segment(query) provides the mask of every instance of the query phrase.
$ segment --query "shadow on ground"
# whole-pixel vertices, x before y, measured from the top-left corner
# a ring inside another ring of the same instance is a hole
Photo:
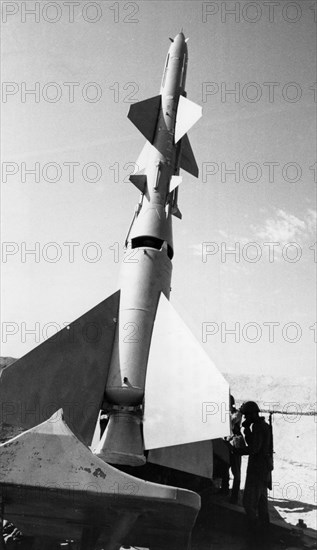
[[[273,506],[280,505],[279,501],[269,502],[270,517],[272,522],[270,528],[267,532],[257,535],[252,535],[247,529],[245,514],[242,506],[229,504],[227,497],[213,493],[209,490],[202,494],[202,507],[192,534],[192,550],[286,550],[291,548],[310,549],[317,548],[313,530],[302,530],[291,525],[285,521]],[[294,506],[294,512],[298,505],[312,509],[312,505],[285,500],[282,504],[290,507]],[[242,490],[239,502],[242,502]]]

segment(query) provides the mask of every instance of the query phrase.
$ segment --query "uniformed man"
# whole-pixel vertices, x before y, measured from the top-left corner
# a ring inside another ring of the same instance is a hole
[[[241,406],[240,411],[245,419],[241,426],[244,428],[244,435],[246,443],[245,447],[237,450],[238,454],[245,455],[249,455],[246,480],[243,498],[243,505],[247,516],[250,532],[261,532],[266,533],[269,523],[268,500],[267,491],[271,486],[272,456],[271,452],[272,447],[270,426],[266,423],[264,418],[259,416],[260,410],[256,402],[248,401]]]

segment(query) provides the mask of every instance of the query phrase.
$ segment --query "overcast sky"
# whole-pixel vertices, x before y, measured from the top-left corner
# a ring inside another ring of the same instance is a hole
[[[315,374],[316,192],[316,142],[315,127],[316,89],[315,32],[316,4],[312,1],[280,2],[99,2],[4,2],[2,8],[2,209],[2,355],[21,356],[60,327],[79,316],[116,290],[124,240],[139,194],[127,180],[145,140],[127,118],[130,102],[157,95],[170,38],[182,29],[188,38],[189,58],[187,77],[187,97],[203,106],[203,117],[188,134],[201,172],[198,180],[184,173],[178,201],[184,219],[175,219],[173,272],[171,301],[222,372],[311,376]]]

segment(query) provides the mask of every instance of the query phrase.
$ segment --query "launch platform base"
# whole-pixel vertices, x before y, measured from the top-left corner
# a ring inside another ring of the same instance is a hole
[[[82,541],[87,538],[88,547],[115,550],[121,546],[136,546],[159,550],[184,550],[188,548],[192,529],[200,507],[200,497],[194,492],[144,481],[119,471],[91,453],[89,448],[79,441],[63,420],[62,411],[45,422],[0,445],[0,460],[1,464],[0,487],[4,517],[16,525],[25,536],[48,537],[61,541],[69,540]],[[94,534],[98,533],[98,542],[94,541]]]

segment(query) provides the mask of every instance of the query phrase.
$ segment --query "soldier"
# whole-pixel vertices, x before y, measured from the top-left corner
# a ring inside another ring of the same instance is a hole
[[[234,408],[232,411],[231,417],[232,435],[229,440],[230,446],[230,467],[232,472],[233,478],[233,483],[231,493],[230,502],[234,504],[238,504],[240,486],[241,474],[241,455],[235,452],[236,449],[244,448],[245,446],[244,439],[241,433],[240,429],[241,417],[241,413]]]
[[[272,451],[271,431],[270,426],[266,423],[264,418],[259,416],[260,409],[256,403],[252,401],[248,401],[241,406],[240,412],[244,415],[245,419],[242,425],[247,446],[241,449],[237,449],[236,452],[241,455],[249,455],[246,480],[243,498],[243,505],[247,514],[248,524],[251,533],[260,532],[267,533],[267,529],[270,521],[269,519],[267,489],[271,489]]]
[[[223,439],[225,443],[229,454],[227,462],[222,459],[221,466],[221,488],[218,494],[229,495],[229,471],[230,467],[233,477],[233,483],[231,493],[230,502],[234,504],[238,503],[241,473],[241,455],[235,452],[235,448],[245,447],[244,439],[240,431],[241,413],[235,406],[235,398],[230,393],[230,409],[231,429],[232,435]]]

